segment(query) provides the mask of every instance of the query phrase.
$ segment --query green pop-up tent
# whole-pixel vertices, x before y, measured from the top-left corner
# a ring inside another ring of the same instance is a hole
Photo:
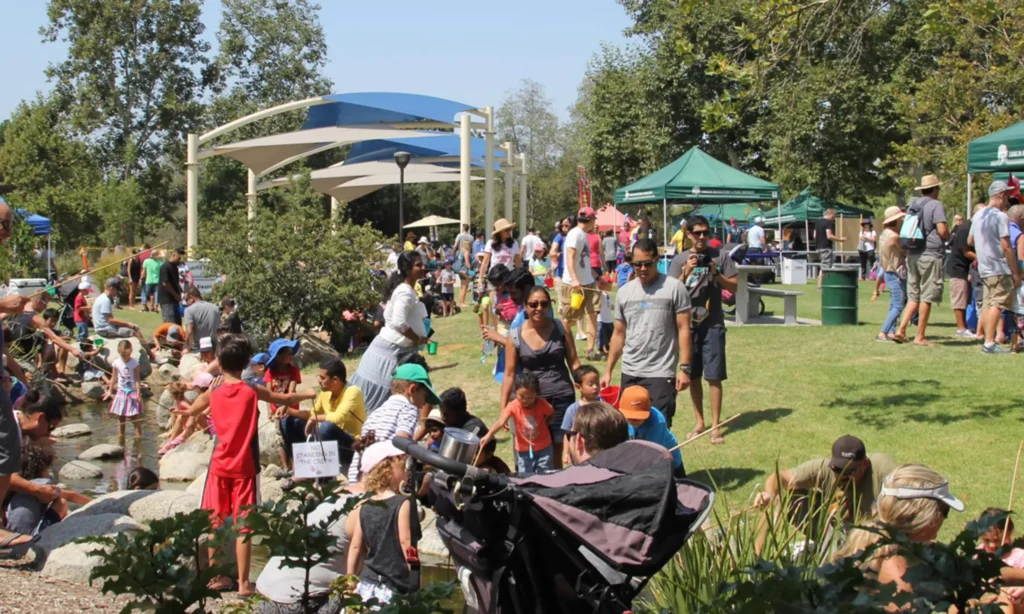
[[[972,174],[978,172],[991,173],[1024,172],[1024,120],[1000,130],[974,140],[968,144],[967,155],[967,211],[970,218],[972,205],[971,192]]]
[[[615,191],[615,204],[662,203],[665,228],[665,243],[668,243],[668,221],[667,206],[669,201],[695,204],[714,203],[728,204],[737,202],[778,201],[780,192],[778,185],[743,172],[719,161],[694,146],[682,156],[665,167],[633,183]]]
[[[830,208],[835,209],[838,215],[849,217],[872,217],[872,212],[820,198],[813,193],[809,185],[795,197],[782,205],[778,214],[774,216],[766,216],[765,225],[787,225],[821,219],[824,217],[824,211]]]

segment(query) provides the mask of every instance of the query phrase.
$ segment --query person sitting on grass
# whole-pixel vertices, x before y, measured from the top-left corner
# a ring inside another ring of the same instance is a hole
[[[68,502],[83,505],[89,503],[91,499],[77,492],[55,487],[56,498],[48,503],[44,503],[32,495],[22,492],[14,492],[6,511],[8,530],[29,535],[36,535],[46,528],[63,520],[68,515]],[[30,440],[22,446],[22,466],[19,478],[37,485],[53,486],[51,468],[56,456],[50,446],[44,447]]]
[[[573,430],[573,426],[578,409],[583,405],[599,401],[600,377],[599,371],[593,365],[583,365],[573,371],[573,378],[576,388],[580,394],[580,401],[575,402],[568,407],[565,413],[561,427],[563,434],[563,466],[569,466],[571,462],[569,440],[569,432]]]
[[[648,391],[643,386],[629,386],[620,395],[619,408],[629,424],[629,430],[630,438],[656,443],[672,451],[674,475],[678,480],[686,477],[681,451],[677,449],[678,441],[668,428],[663,414],[656,408],[652,407]]]
[[[218,356],[224,375],[223,382],[200,396],[193,405],[193,410],[204,411],[208,405],[211,420],[217,436],[202,497],[201,508],[210,511],[215,529],[228,517],[240,521],[246,513],[246,509],[257,503],[258,448],[259,444],[258,427],[259,419],[258,400],[286,406],[316,397],[315,391],[281,394],[259,386],[251,387],[241,380],[241,375],[254,354],[248,339],[241,335],[225,335]],[[249,577],[251,558],[251,544],[243,535],[236,540],[236,555],[238,571],[237,591],[241,597],[248,597],[255,592]],[[211,581],[209,587],[214,590],[228,590],[235,586],[230,578],[221,576]],[[211,547],[208,560],[215,561],[217,553]]]
[[[514,386],[516,398],[504,406],[497,421],[480,441],[482,447],[494,437],[499,430],[505,427],[510,419],[514,419],[514,445],[518,473],[536,473],[548,471],[554,468],[552,439],[547,420],[555,413],[550,403],[539,397],[539,382],[536,375],[525,371],[516,376]]]

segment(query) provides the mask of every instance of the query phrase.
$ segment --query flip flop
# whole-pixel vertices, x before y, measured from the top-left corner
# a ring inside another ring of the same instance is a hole
[[[687,433],[686,438],[687,442],[688,441],[700,435],[708,429],[704,429],[699,431],[694,431]]]
[[[889,336],[892,341],[898,344],[902,344],[908,342],[907,336],[894,334]]]
[[[31,545],[35,543],[39,540],[39,535],[28,536],[24,534],[15,532],[11,532],[8,537],[0,541],[0,552],[9,552],[15,549]],[[22,537],[29,537],[28,541],[21,543],[12,545],[12,542]]]
[[[236,579],[231,579],[227,584],[219,586],[214,586],[212,582],[208,587],[208,588],[215,591],[223,593],[228,592],[237,592],[239,587]]]

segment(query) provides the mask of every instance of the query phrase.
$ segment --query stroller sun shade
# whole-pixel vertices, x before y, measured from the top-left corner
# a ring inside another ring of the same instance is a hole
[[[701,524],[709,512],[714,498],[711,489],[695,482],[674,480],[671,454],[661,446],[643,441],[628,441],[591,458],[587,464],[568,468],[556,473],[511,479],[545,516],[602,558],[614,569],[635,576],[652,576],[682,547],[693,530]]]

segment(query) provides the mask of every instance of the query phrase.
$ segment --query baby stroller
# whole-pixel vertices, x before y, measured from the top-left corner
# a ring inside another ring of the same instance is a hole
[[[437,512],[437,530],[456,564],[466,603],[465,613],[550,614],[574,613],[621,614],[632,610],[631,603],[653,575],[663,567],[701,525],[711,509],[715,495],[708,487],[694,482],[672,479],[672,456],[661,446],[641,441],[629,441],[595,456],[586,464],[547,474],[506,478],[441,456],[405,438],[396,437],[392,442],[415,459],[436,469],[427,503]]]
[[[73,282],[58,285],[54,297],[60,304],[58,322],[58,332],[62,333],[65,328],[69,336],[74,337],[76,333],[76,325],[74,321],[74,302],[80,291],[79,290],[78,282]]]

